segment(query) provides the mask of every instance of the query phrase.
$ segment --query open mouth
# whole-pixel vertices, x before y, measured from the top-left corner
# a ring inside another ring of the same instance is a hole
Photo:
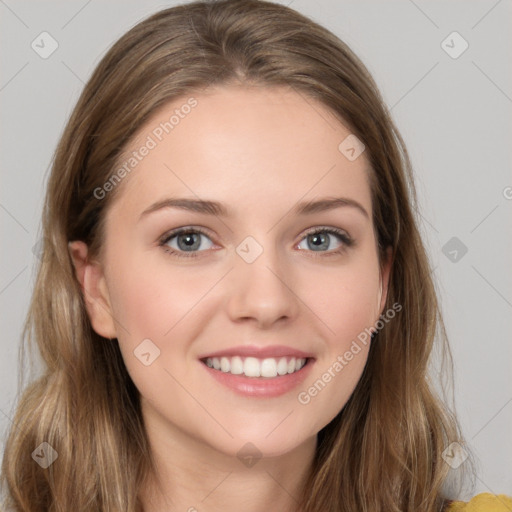
[[[258,378],[273,378],[287,375],[297,373],[306,365],[311,362],[312,358],[281,357],[277,358],[267,358],[261,359],[253,357],[247,357],[235,356],[233,357],[209,357],[201,359],[204,364],[210,368],[227,374]]]

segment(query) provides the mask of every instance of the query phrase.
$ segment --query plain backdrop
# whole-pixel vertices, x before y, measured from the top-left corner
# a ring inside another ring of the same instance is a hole
[[[281,0],[334,32],[358,54],[375,78],[408,147],[413,164],[421,204],[420,225],[429,253],[455,361],[455,400],[464,434],[478,461],[476,485],[470,492],[512,493],[512,271],[512,176],[511,172],[512,110],[512,81],[509,57],[512,40],[512,1],[455,1],[399,0],[393,1]],[[57,1],[0,0],[0,72],[1,138],[0,226],[1,242],[0,287],[1,328],[0,349],[0,428],[2,444],[11,421],[17,394],[17,361],[21,330],[33,286],[44,188],[52,153],[84,83],[112,43],[141,19],[176,2],[75,0]],[[32,47],[47,31],[59,47],[45,59]]]

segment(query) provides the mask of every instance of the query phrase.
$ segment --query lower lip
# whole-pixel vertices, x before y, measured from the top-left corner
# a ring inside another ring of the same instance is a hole
[[[207,372],[220,383],[231,389],[238,394],[247,397],[262,397],[266,398],[279,396],[291,391],[302,383],[309,374],[314,363],[314,359],[308,359],[308,362],[299,371],[289,374],[272,378],[252,377],[227,373],[208,367],[205,363],[199,362]]]

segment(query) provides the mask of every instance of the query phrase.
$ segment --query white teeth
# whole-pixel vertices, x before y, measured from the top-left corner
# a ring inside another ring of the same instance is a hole
[[[287,361],[285,357],[281,357],[283,358],[280,358],[278,363],[277,366],[277,373],[282,376],[288,373],[288,366]]]
[[[259,377],[261,374],[261,370],[260,363],[257,358],[251,357],[247,357],[244,362],[244,368],[243,372],[246,376],[251,377]]]
[[[306,363],[306,359],[292,357],[288,359],[285,356],[278,359],[272,358],[259,359],[254,357],[249,357],[243,358],[239,356],[229,357],[224,356],[220,358],[215,357],[206,359],[206,365],[211,368],[236,375],[244,375],[248,377],[259,377],[272,378],[293,373],[301,369]]]
[[[226,373],[230,371],[231,365],[230,360],[226,357],[222,357],[220,361],[220,367],[221,371]]]
[[[244,369],[244,364],[241,358],[237,356],[236,356],[232,358],[231,359],[231,368],[230,373],[235,374],[235,375],[242,374]]]
[[[277,375],[277,365],[276,360],[271,358],[266,358],[268,359],[264,359],[261,363],[261,376],[264,377],[276,377]]]

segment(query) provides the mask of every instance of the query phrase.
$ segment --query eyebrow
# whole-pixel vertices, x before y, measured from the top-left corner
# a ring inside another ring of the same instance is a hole
[[[205,214],[226,217],[231,217],[233,216],[223,204],[214,201],[206,200],[183,198],[167,198],[153,204],[141,213],[140,219],[149,214],[165,208],[175,208]],[[342,207],[352,207],[361,213],[368,219],[370,218],[368,212],[360,203],[353,199],[341,197],[330,197],[313,201],[315,200],[299,203],[290,212],[299,215],[307,215],[330,210]]]

